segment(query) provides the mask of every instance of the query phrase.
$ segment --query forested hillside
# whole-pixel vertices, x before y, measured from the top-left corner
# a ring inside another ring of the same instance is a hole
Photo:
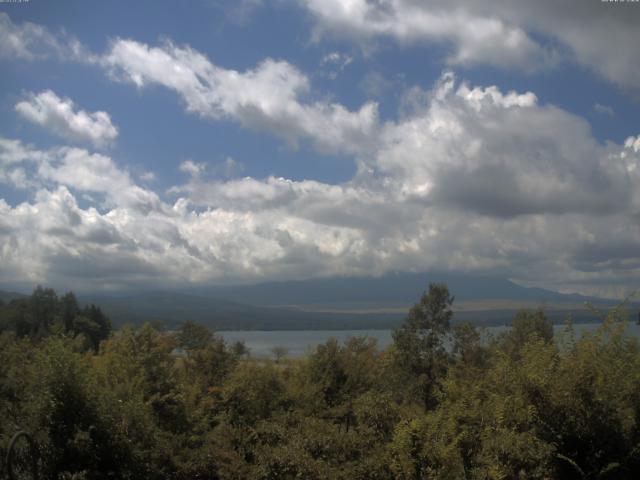
[[[175,331],[161,331],[150,324],[111,331],[109,321],[96,306],[79,308],[72,293],[58,297],[53,290],[38,288],[30,298],[14,300],[0,308],[0,455],[4,460],[11,435],[22,428],[33,435],[40,478],[67,479],[377,479],[636,478],[640,467],[640,347],[637,339],[627,335],[624,307],[610,311],[597,331],[577,339],[569,325],[557,339],[543,310],[522,311],[515,316],[511,329],[497,338],[484,338],[471,324],[452,324],[453,298],[444,284],[432,284],[394,332],[394,343],[382,352],[371,339],[353,338],[343,344],[331,339],[303,359],[252,360],[241,344],[228,345],[205,327],[188,321]]]

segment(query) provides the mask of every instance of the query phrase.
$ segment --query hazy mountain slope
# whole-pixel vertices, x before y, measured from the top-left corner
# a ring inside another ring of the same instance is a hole
[[[0,290],[0,300],[5,303],[7,303],[15,299],[24,298],[27,296],[25,295],[20,293]]]
[[[79,299],[82,304],[93,303],[100,306],[116,324],[132,323],[137,324],[147,321],[160,321],[173,328],[186,320],[197,321],[219,330],[252,329],[278,330],[283,329],[313,329],[388,328],[401,321],[403,314],[337,314],[304,312],[292,309],[284,309],[260,307],[209,297],[173,292],[150,292],[125,297],[83,296]]]
[[[291,329],[358,329],[389,328],[399,324],[405,316],[410,306],[417,302],[430,282],[445,282],[454,296],[455,321],[467,320],[484,325],[509,323],[517,309],[545,306],[548,315],[555,322],[561,322],[570,314],[576,322],[597,321],[597,316],[585,310],[584,301],[591,301],[606,308],[614,302],[575,295],[566,295],[542,289],[522,287],[508,280],[496,277],[455,274],[414,274],[398,273],[375,278],[334,278],[284,282],[275,282],[244,286],[198,288],[187,291],[160,291],[137,293],[124,292],[117,295],[79,294],[80,304],[94,303],[100,306],[116,325],[127,323],[139,324],[146,321],[159,321],[171,328],[187,320],[200,322],[219,330],[254,329],[274,330]],[[0,298],[9,300],[23,295],[0,291]]]
[[[207,325],[216,330],[314,330],[333,329],[338,330],[392,328],[400,324],[408,310],[397,309],[395,313],[379,312],[359,313],[319,311],[311,312],[295,309],[258,307],[216,298],[172,292],[152,292],[124,297],[91,297],[83,296],[79,299],[82,304],[94,303],[100,306],[116,325],[127,323],[139,324],[148,321],[160,321],[170,328],[174,328],[186,320],[196,321]],[[454,312],[454,322],[469,321],[479,325],[509,324],[517,308],[478,311],[468,310]],[[598,320],[597,316],[581,307],[561,309],[547,308],[547,314],[555,323],[561,323],[569,313],[576,322],[590,322]]]
[[[456,321],[468,320],[480,324],[508,324],[516,311],[524,306],[532,308],[544,305],[553,322],[562,322],[569,314],[577,321],[595,321],[598,317],[584,308],[584,301],[593,301],[601,305],[607,305],[606,301],[575,295],[566,295],[542,289],[522,287],[508,280],[495,277],[454,274],[423,274],[392,274],[377,278],[335,278],[285,282],[276,282],[245,286],[202,288],[186,292],[167,291],[142,293],[123,297],[81,297],[84,302],[91,301],[99,305],[118,323],[159,320],[170,326],[189,320],[205,323],[216,329],[333,329],[388,328],[400,323],[409,309],[419,298],[430,282],[446,282],[456,299],[454,304]]]
[[[445,282],[458,302],[492,299],[540,302],[579,303],[589,300],[598,300],[578,295],[567,295],[543,289],[523,287],[503,278],[484,276],[472,276],[461,274],[432,274],[422,273],[416,274],[398,273],[375,278],[371,277],[318,279],[290,282],[276,282],[245,286],[221,287],[199,291],[209,293],[219,298],[257,305],[358,305],[375,307],[384,305],[407,306],[416,302],[427,287],[430,282]]]

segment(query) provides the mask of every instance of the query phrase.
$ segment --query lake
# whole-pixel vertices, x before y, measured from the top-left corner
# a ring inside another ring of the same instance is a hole
[[[386,348],[392,342],[392,330],[309,330],[263,331],[222,331],[217,333],[229,343],[243,341],[250,351],[251,356],[257,358],[273,357],[271,349],[276,346],[286,347],[289,357],[299,357],[309,354],[317,345],[325,342],[332,337],[342,341],[354,336],[366,336],[376,339],[379,348]],[[601,324],[594,323],[590,324],[573,324],[574,329],[577,335],[594,330]],[[487,335],[497,335],[509,328],[504,326],[484,327]],[[640,337],[640,325],[629,324],[629,330],[635,337]],[[565,325],[554,325],[554,331],[558,333],[564,329]]]

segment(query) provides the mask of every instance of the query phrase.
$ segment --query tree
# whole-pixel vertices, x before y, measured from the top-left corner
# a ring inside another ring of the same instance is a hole
[[[223,339],[217,336],[211,336],[210,340],[205,346],[195,349],[189,351],[188,357],[183,360],[185,371],[188,377],[206,391],[214,387],[220,387],[237,362],[238,357],[232,352],[228,350]]]
[[[378,369],[379,352],[377,351],[375,339],[364,337],[351,337],[341,345],[335,338],[331,338],[323,344],[317,346],[315,350],[303,367],[303,373],[306,383],[304,389],[307,393],[311,392],[311,399],[303,400],[306,407],[314,409],[315,413],[321,412],[322,416],[330,419],[348,432],[356,423],[355,401],[374,386]]]
[[[307,378],[319,389],[320,396],[328,407],[334,407],[342,401],[342,390],[347,380],[347,374],[345,370],[344,363],[341,359],[339,342],[334,338],[330,338],[323,344],[317,346],[315,351],[309,359],[307,366],[308,370],[306,373]]]
[[[90,305],[83,308],[74,319],[73,324],[73,331],[77,334],[84,334],[90,342],[94,350],[97,351],[101,342],[109,337],[111,330],[111,323],[108,317],[106,317],[100,308],[94,305]]]
[[[71,340],[59,337],[50,337],[39,346],[28,375],[26,387],[30,390],[29,398],[24,400],[24,411],[30,417],[25,427],[33,431],[41,457],[43,478],[126,478],[123,474],[128,468],[129,449],[126,442],[118,443],[113,434],[112,416],[100,414],[99,398],[90,374],[91,364],[88,357],[74,351]]]
[[[159,426],[164,430],[178,431],[184,427],[182,405],[182,401],[177,380],[177,373],[174,367],[174,360],[170,353],[174,346],[172,339],[162,336],[149,325],[145,324],[138,329],[124,328],[105,343],[100,356],[95,361],[100,381],[117,395],[119,401],[137,401],[140,394],[145,405],[151,407]]]
[[[17,338],[29,337],[33,329],[33,324],[32,317],[30,313],[30,300],[27,298],[12,300],[6,308],[5,315],[6,318],[5,323],[10,331],[11,329]]]
[[[274,356],[276,363],[278,363],[289,354],[289,350],[287,347],[281,346],[275,346],[271,348],[271,352]]]
[[[239,358],[243,356],[248,356],[250,352],[250,348],[246,347],[245,342],[237,340],[239,341],[234,342],[231,348],[235,356]]]
[[[29,300],[29,318],[31,325],[31,330],[30,334],[32,338],[39,339],[47,336],[58,312],[58,299],[54,290],[50,288],[44,288],[38,285],[32,294]]]
[[[394,348],[394,357],[397,365],[414,380],[420,397],[426,408],[431,408],[436,404],[435,395],[438,381],[446,374],[448,355],[444,343],[450,330],[450,323],[453,313],[451,309],[454,300],[445,284],[431,283],[428,292],[424,293],[420,300],[410,311],[403,325],[393,332]]]
[[[61,319],[63,323],[64,329],[67,333],[73,331],[75,318],[80,313],[80,309],[76,298],[73,292],[68,292],[60,298],[59,305],[60,303],[60,313]]]
[[[541,308],[535,310],[522,310],[517,313],[512,323],[511,329],[500,336],[499,340],[504,351],[510,355],[517,355],[522,347],[528,343],[535,340],[541,340],[546,343],[550,343],[553,339],[553,326],[546,316],[543,309]]]
[[[284,385],[278,370],[269,364],[262,366],[251,363],[241,363],[231,374],[225,383],[222,394],[223,420],[234,426],[253,426],[260,420],[267,419],[281,408],[283,404]]]
[[[475,326],[468,322],[465,322],[454,326],[453,331],[453,340],[452,353],[455,359],[465,367],[463,369],[473,373],[475,368],[481,368],[485,366],[489,357],[489,352],[487,347],[482,343],[481,334]]]
[[[188,350],[193,350],[205,348],[213,339],[213,334],[207,326],[188,320],[183,323],[178,333],[178,344]]]

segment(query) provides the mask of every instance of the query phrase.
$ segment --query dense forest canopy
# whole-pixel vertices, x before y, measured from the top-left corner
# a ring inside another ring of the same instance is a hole
[[[577,338],[570,323],[556,338],[543,310],[521,311],[514,319],[510,331],[490,339],[469,323],[451,324],[454,298],[444,284],[431,284],[393,335],[393,345],[381,351],[372,339],[355,337],[343,343],[331,338],[303,359],[288,359],[285,351],[274,351],[274,361],[252,359],[242,344],[229,345],[204,326],[186,321],[178,331],[166,331],[150,324],[111,331],[110,321],[96,305],[80,308],[72,292],[59,297],[53,290],[38,287],[30,297],[0,305],[0,455],[4,459],[12,433],[23,428],[33,435],[41,478],[74,479],[128,478],[133,479],[377,479],[636,478],[640,468],[640,345],[627,331],[626,314],[621,307],[607,314],[598,330]]]

